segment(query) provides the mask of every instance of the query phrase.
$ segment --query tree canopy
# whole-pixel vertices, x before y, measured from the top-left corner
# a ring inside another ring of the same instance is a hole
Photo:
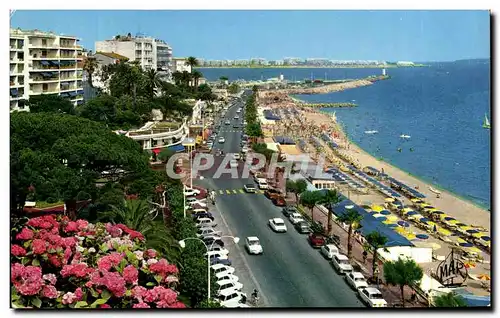
[[[423,271],[421,267],[412,259],[406,259],[400,258],[396,261],[389,261],[384,263],[384,278],[388,284],[396,285],[400,287],[402,306],[405,307],[404,286],[412,286],[420,282],[423,276]]]
[[[31,113],[35,113],[48,112],[54,113],[75,114],[75,110],[74,105],[70,100],[57,95],[49,95],[43,94],[41,95],[32,95],[28,101],[26,106],[29,106]]]

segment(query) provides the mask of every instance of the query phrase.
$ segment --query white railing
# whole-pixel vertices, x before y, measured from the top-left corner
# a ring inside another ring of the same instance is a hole
[[[176,130],[156,133],[144,134],[146,131],[151,130],[155,123],[156,122],[152,122],[152,124],[148,126],[149,123],[144,126],[140,130],[130,131],[126,133],[126,136],[134,140],[141,141],[153,139],[176,138],[181,139],[186,136],[187,136],[188,132],[188,127],[186,122],[183,123],[181,127]],[[141,133],[137,135],[131,135],[131,133]]]

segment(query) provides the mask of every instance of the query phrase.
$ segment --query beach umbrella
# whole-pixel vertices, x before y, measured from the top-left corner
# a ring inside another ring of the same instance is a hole
[[[386,197],[385,202],[390,202],[388,203],[393,202],[395,201],[395,198],[390,197],[392,198],[387,198]]]
[[[473,233],[472,236],[476,238],[480,238],[488,233],[483,232],[479,232],[477,233]]]
[[[390,215],[391,213],[387,210],[383,210],[378,213],[385,215]]]
[[[412,202],[418,204],[423,203],[424,201],[420,199],[416,198],[413,198],[409,200]]]
[[[475,246],[471,243],[467,242],[462,242],[464,243],[459,243],[459,246],[464,247],[471,247]]]
[[[468,261],[470,262],[465,262],[464,265],[467,269],[473,268],[477,267],[476,266],[475,262]]]
[[[415,236],[419,239],[428,239],[429,237],[428,235],[424,234],[418,234]]]
[[[409,223],[401,220],[402,221],[398,221],[397,224],[403,227],[409,227],[410,225]]]
[[[408,211],[410,212],[406,213],[406,215],[411,216],[416,215],[419,213],[414,211]]]
[[[445,222],[446,221],[448,221],[457,220],[455,218],[448,216],[444,217]]]
[[[457,223],[456,226],[461,227],[466,227],[467,225],[468,224],[461,223]]]
[[[394,221],[392,221],[388,219],[382,222],[382,223],[387,225],[390,224],[394,224]]]
[[[491,280],[491,279],[490,275],[486,274],[480,274],[476,276],[477,279],[482,280],[488,281]]]
[[[481,239],[488,242],[492,239],[488,236],[481,236]]]
[[[380,212],[384,210],[385,210],[382,206],[376,205],[372,205],[372,210],[377,211],[375,212]]]
[[[390,215],[386,216],[387,219],[393,222],[396,222],[398,219],[398,217],[394,215]]]
[[[409,208],[404,208],[403,211],[403,213],[407,213],[411,211],[413,211],[413,209]]]
[[[468,247],[466,251],[469,253],[474,254],[480,254],[482,251],[478,248],[474,246],[472,247]]]
[[[401,234],[406,233],[408,232],[403,228],[401,227],[397,227],[399,228],[395,228],[395,231]]]
[[[457,237],[457,242],[460,243],[469,243],[467,241],[459,237],[458,239]]]
[[[420,218],[419,221],[423,223],[426,223],[430,221],[428,218]]]
[[[432,211],[431,214],[439,215],[440,217],[444,217],[447,215],[443,212],[438,210],[434,211]]]
[[[471,234],[479,233],[480,232],[475,229],[469,229],[465,231],[468,233]]]
[[[380,221],[382,222],[387,220],[387,218],[385,217],[380,217],[376,219]]]

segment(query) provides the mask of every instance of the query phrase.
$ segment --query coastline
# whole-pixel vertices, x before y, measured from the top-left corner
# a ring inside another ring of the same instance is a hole
[[[429,65],[419,64],[415,64],[417,65],[409,66],[385,65],[350,65],[328,66],[316,66],[310,65],[304,66],[300,65],[286,66],[272,65],[274,66],[265,66],[261,65],[255,66],[245,66],[241,65],[235,66],[197,66],[196,69],[211,69],[209,68],[217,69],[215,68],[226,69],[234,68],[237,69],[258,69],[289,68],[291,69],[296,68],[308,68],[341,69],[364,68],[384,69],[382,68],[404,68],[425,67],[429,67]]]

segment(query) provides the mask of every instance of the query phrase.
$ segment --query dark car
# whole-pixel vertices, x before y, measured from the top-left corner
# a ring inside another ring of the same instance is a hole
[[[295,227],[298,232],[302,234],[306,234],[311,233],[311,230],[308,223],[306,222],[299,222],[295,224]]]
[[[212,265],[217,264],[221,264],[229,266],[233,265],[230,259],[222,259],[215,257],[211,257],[210,260],[210,264]]]
[[[216,244],[220,246],[220,247],[224,247],[224,243],[219,237],[209,236],[208,236],[203,239],[203,240],[206,245],[211,246],[212,244]]]
[[[299,213],[296,208],[295,206],[287,206],[283,208],[282,212],[285,217],[289,217],[291,214],[295,213]]]
[[[212,220],[213,222],[214,218],[213,215],[209,212],[200,212],[196,213],[192,214],[192,215],[194,219],[203,218],[208,218]]]
[[[238,129],[239,127],[239,125],[238,124],[234,124],[233,127],[233,128]]]

